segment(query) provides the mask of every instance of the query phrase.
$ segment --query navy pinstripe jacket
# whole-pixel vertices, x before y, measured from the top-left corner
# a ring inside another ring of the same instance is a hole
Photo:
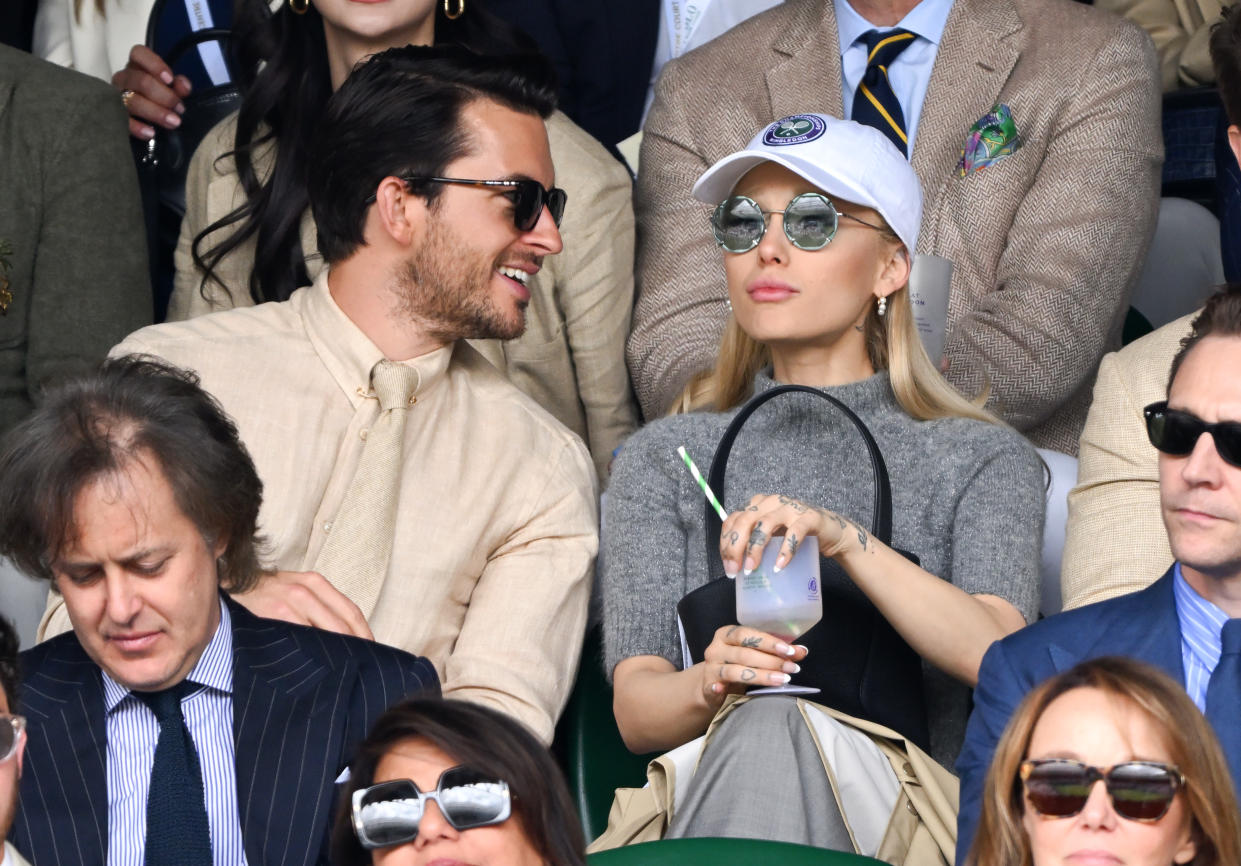
[[[374,721],[388,706],[412,692],[439,694],[438,677],[429,661],[377,643],[259,617],[227,599],[232,620],[234,657],[233,705],[238,809],[248,864],[326,864],[328,838],[336,800],[335,781]],[[23,680],[18,711],[28,718],[28,733],[17,814],[9,839],[34,866],[104,866],[107,860],[108,831],[104,701],[100,671],[70,632],[25,651],[20,658]]]

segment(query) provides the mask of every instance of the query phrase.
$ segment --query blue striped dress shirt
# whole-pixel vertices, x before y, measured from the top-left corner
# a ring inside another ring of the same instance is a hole
[[[1221,655],[1221,631],[1229,617],[1222,609],[1199,595],[1184,579],[1179,562],[1174,565],[1173,589],[1181,635],[1181,644],[1186,690],[1198,708],[1205,713],[1206,697],[1210,679]]]
[[[903,111],[909,147],[908,152],[912,156],[917,128],[941,38],[954,0],[921,0],[896,26],[916,34],[917,38],[892,62],[889,72],[889,81]],[[851,119],[853,97],[867,67],[867,49],[861,37],[872,28],[884,31],[892,28],[875,26],[856,12],[846,0],[834,0],[842,65],[842,93],[845,119]],[[962,142],[969,130],[961,130]]]
[[[238,811],[233,730],[233,648],[231,618],[226,605],[220,601],[220,624],[200,659],[186,678],[199,687],[182,700],[182,712],[199,757],[215,866],[235,866],[246,863]],[[146,829],[146,805],[159,728],[155,715],[134,694],[103,672],[107,738],[108,866],[143,866]]]

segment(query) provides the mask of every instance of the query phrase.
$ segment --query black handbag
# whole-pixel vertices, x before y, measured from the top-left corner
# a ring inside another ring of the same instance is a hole
[[[823,619],[796,640],[810,650],[794,684],[818,687],[821,693],[812,699],[837,710],[882,724],[899,732],[926,750],[930,745],[922,678],[922,661],[834,559],[820,558]],[[750,399],[729,424],[718,446],[709,472],[709,484],[721,500],[725,494],[725,474],[731,447],[747,419],[767,401],[787,393],[811,393],[833,404],[854,426],[864,440],[875,480],[871,534],[890,546],[892,511],[889,479],[882,455],[868,428],[845,404],[824,392],[804,386],[788,385],[773,388]],[[676,606],[692,662],[700,662],[718,627],[737,622],[734,580],[722,576],[686,594]],[[708,502],[704,507],[708,569],[723,572],[718,546],[722,522]],[[898,549],[899,553],[918,565],[917,555]]]

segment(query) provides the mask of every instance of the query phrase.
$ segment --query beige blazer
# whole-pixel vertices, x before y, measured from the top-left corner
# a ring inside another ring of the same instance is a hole
[[[1081,436],[1077,483],[1068,496],[1069,513],[1061,569],[1063,607],[1067,610],[1145,588],[1166,572],[1173,562],[1160,507],[1157,453],[1146,435],[1143,407],[1165,398],[1171,364],[1183,338],[1189,335],[1196,312],[1169,323],[1102,360],[1094,389],[1094,398]]]
[[[956,0],[948,19],[924,102],[911,160],[926,197],[918,250],[951,258],[955,266],[948,309],[948,379],[965,393],[977,393],[989,379],[992,408],[1038,445],[1075,453],[1095,371],[1104,351],[1118,346],[1123,311],[1154,227],[1162,155],[1157,65],[1150,40],[1138,27],[1070,0]],[[842,115],[841,65],[833,3],[826,0],[787,0],[699,49],[666,64],[644,133],[635,206],[639,224],[638,297],[627,354],[636,390],[647,418],[661,413],[694,372],[712,365],[726,315],[722,257],[708,230],[709,207],[691,199],[692,183],[710,164],[739,148],[763,125],[788,114],[814,111]],[[970,127],[998,102],[1009,105],[1024,144],[1017,152],[985,170],[960,179],[954,174]]]
[[[1221,19],[1225,5],[1219,0],[1095,0],[1094,6],[1120,15],[1138,25],[1150,35],[1160,60],[1163,91],[1168,92],[1179,88],[1213,84],[1216,78],[1209,52],[1209,39],[1212,26]]]
[[[633,295],[633,219],[630,178],[626,170],[596,141],[558,111],[546,121],[558,184],[567,191],[568,201],[561,229],[565,251],[547,259],[531,284],[526,333],[512,341],[469,341],[516,385],[587,443],[601,483],[605,483],[611,454],[637,425],[637,412],[624,359],[624,342],[629,330]],[[218,158],[232,149],[235,124],[230,117],[209,134],[192,159],[187,178],[187,210],[175,254],[176,278],[168,315],[170,322],[253,303],[247,287],[255,253],[253,240],[233,252],[215,269],[230,291],[213,282],[201,293],[202,271],[194,265],[191,249],[195,235],[245,201],[232,161]],[[313,218],[308,209],[301,220],[301,241],[311,279],[323,268]],[[258,160],[260,173],[269,169],[270,153]]]

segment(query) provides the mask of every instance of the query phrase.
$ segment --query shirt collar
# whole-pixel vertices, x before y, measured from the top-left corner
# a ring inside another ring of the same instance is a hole
[[[896,26],[914,33],[919,37],[937,46],[941,39],[954,0],[921,0]],[[878,28],[855,11],[847,0],[834,0],[840,51],[842,56],[866,32],[873,29],[887,30],[892,28]]]
[[[1178,619],[1183,643],[1208,670],[1213,670],[1221,654],[1221,631],[1229,617],[1221,608],[1200,596],[1184,578],[1179,561],[1174,565],[1173,587]]]
[[[230,614],[224,600],[219,598],[220,620],[215,633],[196,664],[187,675],[186,680],[203,687],[231,695],[233,687],[233,639]],[[106,713],[111,714],[132,692],[109,676],[106,672],[102,672]]]
[[[370,389],[371,371],[378,362],[385,359],[385,355],[340,308],[332,297],[328,287],[329,267],[324,266],[311,287],[295,292],[289,302],[295,304],[305,324],[308,337],[316,352],[334,379],[356,409],[366,400]],[[444,347],[401,363],[419,371],[419,380],[414,395],[421,397],[443,379],[449,365],[455,342]]]

